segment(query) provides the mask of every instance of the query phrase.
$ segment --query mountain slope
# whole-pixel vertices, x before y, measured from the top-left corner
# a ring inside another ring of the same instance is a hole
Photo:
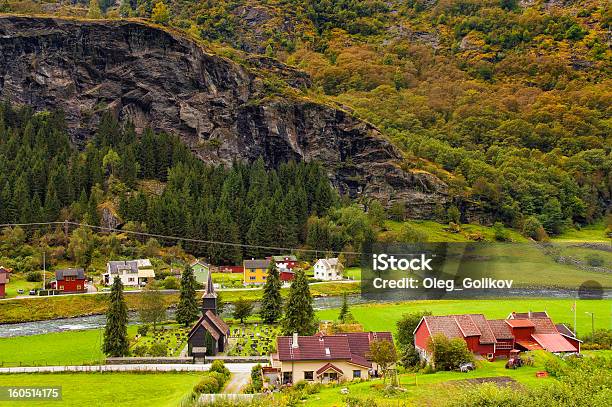
[[[288,160],[320,161],[326,168],[333,184],[342,192],[354,197],[365,196],[377,198],[390,205],[397,200],[406,202],[409,215],[416,217],[431,217],[436,204],[446,203],[446,185],[429,173],[402,170],[402,154],[382,137],[377,129],[343,111],[303,99],[296,88],[278,92],[286,85],[277,78],[272,79],[256,75],[252,70],[226,59],[208,53],[195,43],[180,36],[142,23],[123,21],[100,22],[6,16],[0,19],[0,96],[15,103],[28,104],[38,109],[63,109],[74,141],[81,142],[89,138],[102,113],[109,110],[124,121],[132,121],[138,130],[150,126],[155,130],[178,134],[202,160],[217,164],[227,164],[235,160],[254,160],[261,155],[270,167]],[[278,63],[276,69],[292,79],[300,76]]]

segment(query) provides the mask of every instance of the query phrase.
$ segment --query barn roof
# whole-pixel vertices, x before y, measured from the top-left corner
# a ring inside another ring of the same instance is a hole
[[[498,340],[509,340],[514,339],[511,328],[506,322],[506,320],[500,319],[495,320],[488,320],[488,323],[497,341]]]
[[[73,269],[65,269],[57,270],[55,273],[55,277],[57,281],[62,281],[67,277],[74,277],[77,279],[84,279],[85,277],[84,270],[80,268],[76,269],[72,268]]]
[[[520,328],[535,327],[535,325],[531,320],[525,319],[508,319],[510,320],[506,320],[506,322],[510,327],[515,328]]]
[[[574,346],[561,335],[558,333],[553,333],[549,334],[532,334],[533,339],[543,348],[550,352],[575,352],[578,350]]]

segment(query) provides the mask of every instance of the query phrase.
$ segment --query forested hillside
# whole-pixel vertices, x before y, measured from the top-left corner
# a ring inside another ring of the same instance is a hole
[[[556,234],[569,225],[589,223],[601,217],[610,208],[612,193],[611,127],[610,34],[612,14],[608,1],[426,0],[390,1],[366,0],[312,0],[154,1],[99,2],[101,14],[96,11],[96,0],[75,6],[62,3],[56,7],[7,0],[3,9],[15,12],[45,12],[109,18],[141,17],[182,29],[215,47],[231,47],[248,52],[263,53],[305,70],[312,76],[315,86],[306,92],[314,99],[334,102],[376,125],[404,151],[412,168],[433,173],[448,183],[455,207],[462,209],[465,202],[474,203],[510,227],[533,230],[541,223],[548,234]],[[448,219],[447,208],[440,208],[439,220]]]

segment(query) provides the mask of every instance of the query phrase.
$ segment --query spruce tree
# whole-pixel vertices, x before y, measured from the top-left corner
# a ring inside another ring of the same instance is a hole
[[[290,335],[296,332],[300,335],[313,335],[317,329],[312,302],[313,302],[306,276],[303,270],[298,270],[295,274],[295,278],[291,286],[286,304],[285,315],[283,321],[282,328],[284,335]]]
[[[187,266],[184,270],[181,278],[180,297],[176,312],[176,319],[178,323],[188,326],[193,322],[197,320],[199,316],[199,309],[196,297],[196,288],[195,290],[196,281],[191,267]]]
[[[340,323],[348,323],[353,321],[354,319],[352,314],[350,311],[347,298],[347,294],[345,292],[343,295],[343,300],[342,307],[341,307],[338,319]]]
[[[261,302],[260,315],[262,320],[266,323],[274,323],[279,320],[282,315],[282,305],[281,288],[282,284],[280,278],[280,274],[278,269],[272,261],[268,270],[266,282],[263,288],[263,296]]]
[[[115,277],[111,290],[110,297],[110,302],[106,316],[106,324],[104,332],[103,351],[106,355],[113,357],[119,357],[126,356],[129,351],[129,343],[127,334],[128,312],[127,306],[124,299],[123,292],[123,284],[119,278]]]

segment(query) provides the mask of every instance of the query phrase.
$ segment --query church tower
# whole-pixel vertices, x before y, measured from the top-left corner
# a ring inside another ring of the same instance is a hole
[[[212,272],[208,271],[208,278],[206,286],[206,291],[202,298],[202,312],[204,315],[208,311],[212,311],[216,316],[217,312],[217,295],[215,292],[212,280]]]

